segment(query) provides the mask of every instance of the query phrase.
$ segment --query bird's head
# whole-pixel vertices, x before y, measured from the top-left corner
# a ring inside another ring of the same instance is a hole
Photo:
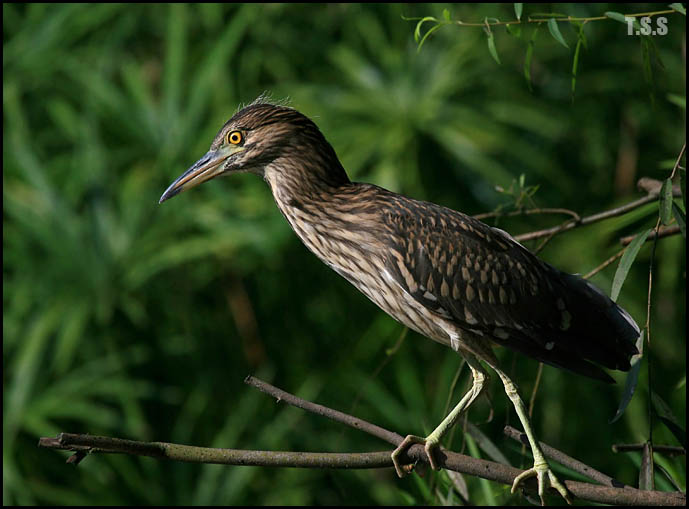
[[[217,176],[238,172],[250,172],[258,174],[270,181],[269,176],[284,176],[293,181],[312,181],[331,186],[337,186],[350,182],[334,151],[315,124],[308,118],[292,108],[261,102],[255,102],[236,113],[220,130],[213,141],[208,152],[170,185],[160,198],[160,203],[182,192]]]

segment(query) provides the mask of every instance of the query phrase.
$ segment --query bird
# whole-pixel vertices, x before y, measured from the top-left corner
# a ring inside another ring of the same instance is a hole
[[[306,247],[395,320],[426,337],[447,346],[464,357],[472,373],[472,387],[428,437],[408,435],[392,453],[392,462],[399,477],[409,474],[413,466],[402,464],[401,456],[412,444],[423,444],[431,467],[439,470],[434,454],[443,436],[481,393],[489,376],[482,363],[497,373],[524,429],[532,451],[534,465],[514,479],[511,491],[515,492],[525,479],[536,476],[542,505],[549,485],[571,504],[571,494],[550,468],[535,436],[528,414],[514,381],[499,367],[493,348],[502,346],[555,367],[611,384],[614,380],[601,368],[628,371],[640,330],[631,316],[589,281],[561,271],[536,256],[505,232],[464,214],[440,205],[407,197],[371,184],[351,181],[332,147],[315,123],[297,110],[261,97],[239,110],[221,127],[206,153],[164,191],[158,203],[216,177],[247,171],[262,177],[269,186],[278,209]]]

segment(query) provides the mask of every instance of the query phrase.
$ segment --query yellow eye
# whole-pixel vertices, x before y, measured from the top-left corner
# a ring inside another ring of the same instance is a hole
[[[239,144],[243,141],[243,136],[241,132],[239,131],[233,131],[227,134],[226,140],[228,144],[238,145]]]

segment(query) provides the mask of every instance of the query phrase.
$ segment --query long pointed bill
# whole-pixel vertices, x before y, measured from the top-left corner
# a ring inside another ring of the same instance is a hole
[[[164,192],[159,201],[160,203],[186,190],[196,186],[212,178],[221,174],[224,170],[222,164],[233,152],[226,149],[220,148],[214,151],[210,150],[192,166],[171,184]]]

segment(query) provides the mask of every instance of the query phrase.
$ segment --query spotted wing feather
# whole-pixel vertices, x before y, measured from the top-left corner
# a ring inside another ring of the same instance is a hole
[[[404,199],[385,214],[385,222],[394,232],[390,239],[393,254],[387,258],[387,269],[401,286],[421,304],[445,318],[450,318],[458,327],[549,364],[607,382],[613,381],[606,373],[592,362],[610,369],[628,370],[630,357],[637,351],[633,343],[640,331],[629,315],[592,285],[579,277],[561,272],[538,258],[503,232],[455,211],[434,204]]]

